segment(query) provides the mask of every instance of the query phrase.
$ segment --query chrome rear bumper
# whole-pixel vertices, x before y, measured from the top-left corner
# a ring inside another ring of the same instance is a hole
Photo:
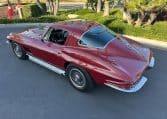
[[[136,92],[142,88],[148,79],[146,77],[142,76],[140,80],[139,78],[139,82],[138,82],[130,88],[128,89],[124,89],[116,86],[109,82],[107,83],[103,83],[106,85],[117,90],[124,92],[131,93]],[[155,59],[156,58],[152,57],[148,66],[148,67],[153,68],[155,65]]]
[[[128,89],[119,88],[119,87],[112,85],[114,84],[108,83],[103,83],[106,85],[110,87],[123,92],[130,93],[136,92],[142,88],[148,79],[147,78],[143,76],[144,77],[140,77],[142,78],[138,81],[140,82],[138,82],[130,88]]]

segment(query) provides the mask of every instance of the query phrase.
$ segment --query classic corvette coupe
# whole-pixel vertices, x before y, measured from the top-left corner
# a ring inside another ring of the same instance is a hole
[[[58,22],[47,26],[43,28],[38,28],[30,29],[26,31],[19,33],[10,33],[7,37],[8,41],[11,45],[15,55],[20,59],[24,60],[28,59],[60,74],[67,76],[71,85],[75,88],[80,91],[88,91],[94,88],[95,84],[102,84],[124,92],[135,92],[141,89],[147,80],[147,78],[143,76],[143,72],[148,68],[154,66],[155,59],[154,59],[152,51],[150,49],[143,46],[135,41],[117,34],[110,30],[106,27],[98,23],[86,20],[68,20],[66,21]]]

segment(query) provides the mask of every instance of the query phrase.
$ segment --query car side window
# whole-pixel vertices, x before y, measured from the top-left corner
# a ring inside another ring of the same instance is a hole
[[[99,26],[94,27],[85,32],[81,37],[78,43],[79,43],[79,45],[90,47],[95,48],[104,48],[106,44],[107,44],[113,40],[116,36],[116,34],[104,26],[103,25],[99,25]]]
[[[49,41],[57,44],[64,45],[69,33],[66,31],[59,29],[54,30],[56,29],[52,29],[52,30],[49,37]]]

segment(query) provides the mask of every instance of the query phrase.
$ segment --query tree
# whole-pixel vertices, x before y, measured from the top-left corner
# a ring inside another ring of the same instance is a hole
[[[97,0],[87,0],[87,8],[91,7],[92,10],[97,11]]]
[[[167,7],[167,0],[159,0],[155,1],[152,1],[151,3],[151,7],[149,9],[149,18],[147,22],[147,25],[153,24],[153,23],[156,19],[157,17],[161,12],[163,10]]]
[[[51,13],[52,11],[51,1],[50,0],[46,0],[46,6],[47,12]]]
[[[125,20],[129,23],[128,24],[136,25],[134,26],[140,26],[146,24],[148,25],[153,24],[156,19],[158,15],[161,11],[163,9],[167,6],[167,0],[124,0],[123,16],[124,20]]]
[[[104,2],[104,11],[103,16],[109,16],[109,11],[110,9],[109,2],[110,1],[106,0]]]
[[[44,12],[44,9],[41,4],[40,0],[36,0],[36,3],[42,12]]]
[[[46,3],[47,11],[54,15],[57,15],[59,7],[59,0],[46,0]]]
[[[20,19],[24,18],[23,17],[23,14],[21,2],[20,0],[17,0],[17,4],[16,8]]]
[[[112,5],[112,8],[116,7],[120,4],[122,0],[109,0],[111,5]]]
[[[97,0],[97,12],[101,12],[102,6],[102,0]]]
[[[10,0],[7,0],[7,4],[10,5],[10,3],[11,5]]]
[[[59,7],[59,0],[54,0],[54,1],[53,5],[54,3],[54,7],[53,14],[56,16],[57,15]]]

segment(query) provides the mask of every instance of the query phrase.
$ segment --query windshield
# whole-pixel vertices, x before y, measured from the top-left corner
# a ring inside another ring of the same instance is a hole
[[[116,34],[107,28],[103,25],[100,25],[92,28],[88,31],[84,33],[84,35],[80,38],[79,43],[81,45],[87,46],[89,47],[102,48],[109,42],[115,38],[116,36]]]

